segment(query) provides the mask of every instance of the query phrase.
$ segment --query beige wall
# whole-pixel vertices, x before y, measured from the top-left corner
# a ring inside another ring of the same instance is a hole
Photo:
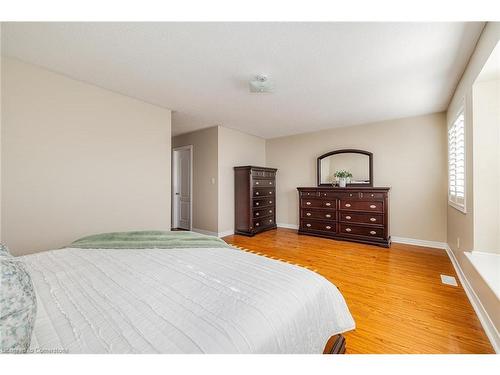
[[[172,146],[177,147],[193,144],[193,229],[209,232],[213,234],[226,234],[234,230],[234,174],[233,167],[239,165],[265,165],[265,143],[264,139],[221,126],[212,127],[173,137]]]
[[[473,159],[474,223],[474,251],[492,252],[500,254],[500,80],[490,80],[475,83],[473,87]]]
[[[2,192],[2,169],[1,167],[2,163],[1,159],[2,159],[1,153],[2,145],[2,117],[3,119],[2,110],[2,105],[1,107],[2,99],[2,78],[3,74],[2,73],[3,71],[2,66],[3,60],[0,55],[0,244],[2,241],[2,232],[1,228],[2,228],[1,216],[2,208],[2,198],[1,200]],[[0,54],[2,50],[2,22],[0,22]]]
[[[466,140],[466,196],[467,212],[463,213],[448,205],[447,210],[447,235],[448,243],[469,282],[498,330],[500,330],[500,303],[494,294],[469,262],[464,252],[473,250],[474,242],[474,222],[473,217],[474,213],[473,168],[473,121],[472,88],[474,82],[494,48],[500,39],[500,22],[488,22],[477,44],[474,52],[452,98],[447,114],[448,127],[463,102],[465,106]],[[460,238],[460,247],[458,247],[457,238]]]
[[[172,138],[172,147],[177,147],[189,145],[193,145],[193,180],[192,215],[193,213],[192,223],[193,229],[217,233],[218,229],[218,130],[218,126],[209,128],[177,136]]]
[[[154,106],[11,59],[4,59],[2,67],[2,229],[3,240],[16,255],[61,247],[82,236],[95,233],[113,231],[170,228],[170,142],[171,114],[169,110]]]
[[[239,166],[250,165],[265,166],[266,162],[266,142],[264,139],[235,130],[220,126],[218,136],[219,192],[218,197],[219,207],[218,232],[223,234],[227,233],[234,232],[234,167]]]
[[[298,198],[296,188],[300,186],[316,186],[316,158],[329,151],[346,148],[364,149],[373,153],[374,171],[374,186],[388,186],[392,187],[390,195],[391,231],[392,236],[442,242],[446,241],[446,126],[444,113],[442,113],[357,126],[340,128],[268,140],[266,145],[267,165],[278,169],[277,186],[277,222],[281,224],[298,225]]]

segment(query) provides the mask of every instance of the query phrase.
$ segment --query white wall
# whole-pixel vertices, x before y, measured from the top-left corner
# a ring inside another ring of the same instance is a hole
[[[500,327],[500,302],[471,264],[464,253],[474,249],[474,214],[473,165],[473,113],[472,90],[474,82],[500,39],[500,22],[489,22],[485,27],[466,69],[454,93],[447,112],[448,127],[450,126],[460,106],[464,104],[465,108],[466,154],[466,196],[467,212],[463,213],[448,205],[447,210],[447,237],[448,243],[464,273],[498,331]],[[458,244],[457,238],[460,238],[460,248]]]
[[[489,252],[500,254],[500,80],[489,80],[475,83],[473,87],[473,155],[474,226],[474,251]]]
[[[219,187],[218,176],[218,127],[212,127],[180,135],[172,138],[172,148],[189,145],[193,145],[193,174],[192,221],[193,230],[199,230],[216,234],[218,230],[218,191]]]
[[[170,198],[171,112],[167,110],[50,72],[44,69],[4,57],[2,68],[2,234],[3,240],[16,255],[61,247],[82,236],[101,232],[152,229],[168,230],[170,226]]]
[[[278,224],[298,225],[298,195],[296,187],[316,186],[316,158],[329,151],[349,148],[362,149],[373,153],[374,186],[390,186],[390,215],[391,235],[401,237],[431,241],[446,242],[446,125],[444,113],[441,113],[363,125],[340,128],[267,140],[266,144],[267,166],[278,168],[276,204],[277,220]]]
[[[188,145],[193,145],[193,229],[204,232],[208,232],[214,235],[226,235],[234,233],[234,166],[247,165],[265,166],[265,140],[261,138],[228,128],[220,126],[216,126],[173,137],[172,146],[176,147]]]
[[[218,128],[218,167],[219,180],[218,203],[219,208],[218,225],[218,232],[221,234],[232,234],[234,230],[234,167],[247,165],[266,166],[266,141],[262,138],[251,135],[235,130],[220,126]]]

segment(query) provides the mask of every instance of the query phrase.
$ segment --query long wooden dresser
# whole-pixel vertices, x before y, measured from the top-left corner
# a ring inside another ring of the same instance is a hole
[[[234,167],[235,173],[235,233],[251,236],[263,231],[276,228],[276,213],[275,209],[276,205],[275,196],[276,173],[277,169],[271,168],[251,166],[242,166],[240,167]]]
[[[372,244],[386,247],[390,247],[391,240],[389,228],[389,187],[348,187],[344,188],[322,187],[298,187],[300,216],[299,233],[336,239]]]

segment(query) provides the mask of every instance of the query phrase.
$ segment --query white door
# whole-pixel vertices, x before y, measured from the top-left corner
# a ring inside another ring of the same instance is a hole
[[[174,227],[189,230],[191,230],[191,171],[192,163],[191,159],[192,155],[191,147],[174,149],[174,182],[173,186],[174,198]]]

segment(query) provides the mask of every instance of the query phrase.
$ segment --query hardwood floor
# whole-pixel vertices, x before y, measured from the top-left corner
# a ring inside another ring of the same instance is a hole
[[[452,275],[459,280],[445,251],[441,250],[394,243],[390,249],[373,246],[300,235],[295,230],[278,228],[252,237],[233,235],[224,238],[225,242],[314,269],[333,283],[341,290],[356,321],[356,329],[345,334],[348,353],[493,353],[492,347],[462,287],[447,286],[441,283],[440,274]]]

